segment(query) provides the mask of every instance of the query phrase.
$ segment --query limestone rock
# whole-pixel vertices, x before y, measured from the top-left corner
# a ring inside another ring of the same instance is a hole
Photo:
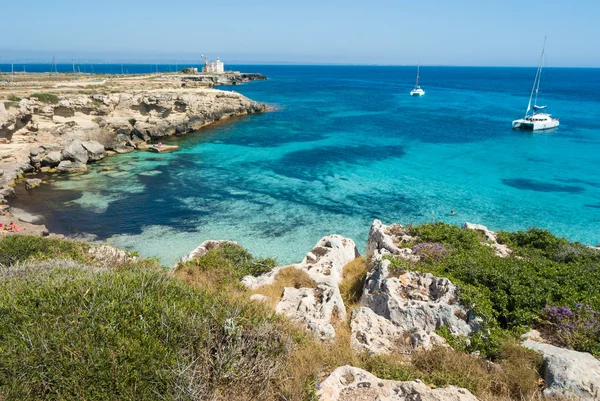
[[[379,260],[386,255],[393,255],[409,261],[418,261],[419,257],[413,254],[412,249],[399,247],[397,244],[402,243],[407,243],[415,239],[405,231],[403,226],[396,224],[388,227],[378,220],[374,220],[370,230],[367,245],[367,257]]]
[[[445,342],[433,331],[446,325],[453,335],[467,335],[480,329],[480,320],[474,316],[472,312],[465,310],[458,302],[457,288],[448,279],[436,277],[431,274],[407,271],[396,276],[390,274],[389,269],[390,260],[383,260],[368,274],[361,299],[361,305],[368,307],[375,313],[390,321],[406,336],[410,339],[409,343],[414,350],[427,349]]]
[[[351,321],[351,344],[352,348],[358,351],[366,351],[375,354],[384,354],[396,352],[402,352],[404,340],[401,329],[388,320],[383,317],[378,315],[369,308],[365,307],[359,307],[352,312]]]
[[[49,151],[41,161],[41,166],[54,167],[58,166],[62,159],[62,155],[60,151]]]
[[[12,207],[11,212],[12,216],[20,221],[27,223],[34,224],[43,224],[45,220],[43,216],[30,213],[22,209]]]
[[[285,288],[283,295],[276,307],[276,311],[302,323],[319,339],[332,339],[336,334],[332,323],[337,319],[346,319],[346,311],[338,285],[341,281],[344,266],[358,256],[355,244],[352,240],[338,235],[330,235],[319,240],[315,246],[305,257],[301,263],[290,266],[306,272],[309,277],[318,284],[318,288]],[[279,267],[258,277],[247,276],[243,278],[242,283],[253,290],[274,283],[277,274],[283,267]]]
[[[557,347],[553,345],[530,340],[526,340],[523,344],[524,347],[531,349],[542,354],[544,360],[543,373],[546,384],[546,388],[543,392],[545,398],[559,397],[593,401],[600,399],[600,361],[588,353],[575,351]]]
[[[81,143],[83,147],[88,153],[88,160],[93,161],[101,160],[106,157],[106,153],[105,149],[103,145],[96,141],[85,141]]]
[[[187,255],[181,259],[181,263],[184,263],[194,259],[194,258],[199,257],[205,255],[208,251],[219,248],[225,244],[229,243],[234,244],[238,243],[234,241],[222,240],[208,240],[203,242],[196,248]]]
[[[468,222],[463,225],[463,229],[470,229],[478,232],[482,234],[485,239],[484,244],[493,248],[496,255],[504,258],[509,256],[512,252],[507,246],[503,244],[499,244],[497,241],[497,234],[491,231],[485,226],[478,224],[473,224]]]
[[[335,330],[332,324],[333,319],[339,319],[344,320],[346,317],[346,311],[338,287],[333,288],[327,285],[322,284],[315,288],[294,288],[286,287],[282,298],[275,308],[276,312],[283,314],[292,319],[302,323],[312,332],[314,336],[322,340],[326,340],[335,337]]]
[[[269,303],[271,299],[270,297],[260,294],[253,294],[253,295],[249,297],[249,299],[250,301],[259,302]]]
[[[34,179],[27,179],[25,183],[25,188],[29,190],[39,186],[42,182],[42,180],[37,178],[32,178]]]
[[[60,162],[57,168],[57,172],[60,173],[72,173],[87,172],[87,165],[79,162],[74,162],[66,160]]]
[[[62,150],[62,154],[63,160],[67,160],[83,164],[87,163],[89,158],[88,151],[84,147],[81,141],[75,140]]]
[[[404,382],[380,379],[366,371],[355,367],[347,366],[342,366],[333,371],[330,376],[321,383],[317,394],[319,401],[477,401],[476,397],[467,390],[453,386],[432,389],[420,381]]]

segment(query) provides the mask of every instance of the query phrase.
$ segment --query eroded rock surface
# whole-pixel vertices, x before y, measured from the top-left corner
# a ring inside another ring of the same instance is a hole
[[[575,399],[589,401],[595,401],[600,399],[600,361],[588,353],[565,349],[549,344],[529,339],[522,343],[524,347],[531,349],[542,354],[544,360],[543,373],[546,387],[543,393],[545,398]],[[535,337],[528,337],[539,339],[539,336]]]
[[[396,327],[397,331],[387,329],[379,335],[387,342],[406,352],[412,352],[445,344],[444,340],[433,331],[446,325],[452,334],[465,336],[479,329],[480,321],[458,303],[457,289],[448,279],[436,277],[428,273],[406,272],[399,274],[391,274],[389,268],[390,260],[382,260],[367,277],[360,304],[370,309],[376,314]],[[351,323],[353,344],[361,343],[361,348],[368,348],[372,353],[391,352],[385,347],[371,347],[361,339],[377,337],[377,331],[366,331],[365,327],[373,326],[354,318]],[[364,318],[368,317],[372,322],[372,317],[364,314]]]
[[[404,382],[380,379],[366,371],[355,367],[347,366],[342,366],[333,371],[329,377],[321,383],[317,394],[319,401],[440,401],[478,401],[475,396],[465,389],[452,386],[432,389],[420,381]]]
[[[403,243],[408,244],[416,239],[409,235],[403,226],[399,224],[394,224],[390,226],[386,226],[380,220],[375,220],[372,225],[370,231],[367,244],[367,257],[379,260],[388,255],[392,255],[410,261],[419,261],[419,256],[414,254],[412,249],[398,246]]]
[[[285,288],[281,299],[276,306],[276,311],[287,316],[296,321],[300,322],[318,338],[325,340],[335,337],[334,323],[336,319],[346,320],[346,311],[338,285],[342,279],[343,268],[349,262],[355,259],[358,255],[355,244],[352,240],[336,235],[331,235],[321,239],[305,257],[301,263],[290,266],[304,271],[317,284],[317,288]],[[242,281],[249,288],[256,289],[266,285],[273,284],[279,271],[285,267],[279,267],[259,277],[246,276]]]

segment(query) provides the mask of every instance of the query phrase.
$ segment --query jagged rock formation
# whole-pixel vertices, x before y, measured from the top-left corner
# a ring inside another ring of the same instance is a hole
[[[329,377],[321,383],[317,396],[320,401],[365,401],[369,400],[390,401],[477,401],[476,397],[467,390],[453,386],[432,389],[420,381],[404,382],[380,379],[366,371],[355,367],[347,366],[342,366],[333,371]]]
[[[368,255],[376,266],[367,276],[360,302],[363,307],[356,310],[351,321],[351,336],[352,345],[355,349],[368,351],[375,354],[396,352],[411,353],[416,351],[430,349],[435,346],[444,346],[446,341],[434,331],[446,325],[453,335],[467,335],[480,329],[480,320],[458,303],[458,290],[448,279],[436,277],[430,274],[413,271],[394,272],[390,271],[390,261],[383,258],[388,255],[412,262],[419,262],[419,256],[412,253],[412,249],[399,247],[398,244],[416,242],[419,238],[411,237],[401,225],[386,226],[376,219],[371,228],[367,248]]]
[[[600,361],[588,353],[561,348],[544,342],[536,331],[525,336],[526,340],[522,343],[524,347],[531,349],[542,354],[544,360],[543,375],[546,386],[543,392],[545,398],[551,399],[554,397],[562,399],[573,399],[594,401],[600,399]]]
[[[352,240],[336,235],[331,235],[321,239],[311,251],[307,254],[302,262],[292,266],[305,272],[317,284],[317,288],[294,288],[286,287],[282,297],[276,306],[276,311],[290,318],[303,324],[318,338],[326,340],[335,337],[335,330],[333,324],[335,319],[346,320],[346,309],[343,302],[338,285],[342,279],[343,267],[358,256],[356,246]],[[256,289],[274,282],[279,271],[287,266],[282,266],[258,277],[247,276],[241,281],[249,288]]]
[[[380,260],[387,255],[392,255],[410,261],[419,261],[419,256],[414,254],[412,249],[398,246],[403,243],[408,244],[416,239],[408,234],[402,225],[398,224],[394,224],[390,226],[383,225],[380,220],[374,220],[370,230],[367,245],[367,257]]]
[[[473,230],[481,234],[485,239],[482,243],[494,249],[495,255],[505,258],[511,255],[512,251],[505,245],[497,242],[497,237],[496,233],[491,231],[485,226],[478,224],[473,224],[468,222],[463,225],[463,229],[468,229]]]

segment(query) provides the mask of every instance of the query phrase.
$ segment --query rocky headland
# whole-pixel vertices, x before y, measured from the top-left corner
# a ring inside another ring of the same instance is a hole
[[[18,81],[10,87],[1,88],[0,93],[6,100],[0,102],[0,206],[15,193],[12,187],[16,180],[29,173],[78,173],[87,171],[87,164],[115,154],[147,149],[150,143],[172,135],[180,135],[198,130],[207,125],[230,117],[265,112],[269,106],[251,100],[236,92],[213,89],[214,85],[229,85],[267,78],[259,74],[226,73],[222,74],[208,74],[118,77],[94,81],[84,80],[51,82],[52,86],[45,81],[38,82],[38,74],[32,74],[27,86]],[[28,188],[33,188],[41,183],[38,178],[27,181]]]

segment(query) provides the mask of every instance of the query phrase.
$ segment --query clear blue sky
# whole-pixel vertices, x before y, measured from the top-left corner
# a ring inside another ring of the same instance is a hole
[[[381,64],[490,65],[535,65],[545,35],[549,36],[547,64],[551,66],[600,66],[600,0],[495,0],[361,0],[302,0],[298,1],[274,0],[215,0],[211,2],[203,0],[102,0],[98,1],[50,0],[7,1],[0,6],[2,38],[0,42],[0,62],[49,60],[56,53],[58,60],[85,59],[103,61],[188,61],[198,59],[201,53],[222,58],[228,62],[256,62]]]

